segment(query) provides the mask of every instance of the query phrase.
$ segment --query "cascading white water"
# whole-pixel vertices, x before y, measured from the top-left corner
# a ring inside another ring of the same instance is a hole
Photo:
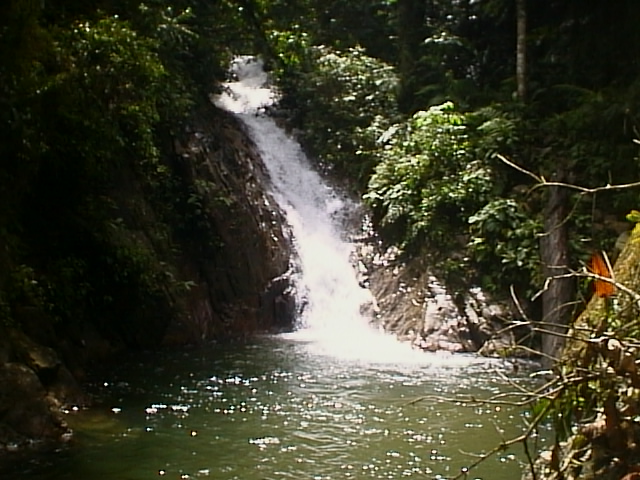
[[[406,354],[410,349],[393,338],[373,330],[360,312],[363,305],[372,300],[370,292],[359,285],[350,258],[352,246],[346,237],[340,218],[357,206],[341,196],[315,171],[298,143],[264,113],[264,108],[277,101],[277,95],[268,86],[268,79],[261,62],[251,57],[239,57],[231,67],[236,80],[225,85],[225,92],[215,98],[216,105],[234,113],[243,120],[259,150],[271,178],[274,196],[285,213],[292,230],[300,262],[297,289],[306,306],[299,323],[301,327],[293,336],[318,343],[333,354],[348,355],[356,358],[371,357],[379,360],[386,353],[399,350]]]

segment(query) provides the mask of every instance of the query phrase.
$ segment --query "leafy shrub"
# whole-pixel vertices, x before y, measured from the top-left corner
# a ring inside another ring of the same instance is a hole
[[[300,74],[294,95],[295,107],[298,112],[297,122],[302,132],[302,141],[327,166],[335,168],[357,182],[357,187],[363,188],[377,161],[376,140],[389,126],[397,114],[395,98],[396,79],[392,67],[379,60],[367,56],[362,48],[353,48],[340,53],[325,47],[316,47],[311,52],[309,68]]]
[[[392,126],[380,138],[380,160],[370,181],[364,199],[373,209],[375,222],[386,239],[399,244],[406,249],[431,257],[445,280],[453,286],[475,282],[494,292],[507,292],[511,284],[528,294],[539,288],[540,270],[538,236],[542,228],[539,216],[516,192],[513,171],[496,159],[496,153],[510,153],[517,149],[520,136],[520,126],[516,118],[498,106],[489,107],[465,114],[458,112],[451,101],[416,113],[406,122]]]
[[[382,227],[404,246],[434,249],[450,249],[452,240],[466,233],[466,219],[486,203],[492,184],[492,174],[486,163],[475,157],[469,137],[464,115],[455,111],[454,105],[450,102],[416,113],[407,123],[393,126],[383,135],[384,146],[381,154],[382,158],[369,182],[368,190],[364,197],[374,211],[374,216]]]
[[[481,280],[483,286],[493,291],[504,290],[508,285],[524,288],[529,294],[533,293],[530,289],[532,284],[540,285],[540,267],[538,247],[538,236],[542,229],[540,222],[518,202],[512,199],[498,198],[489,203],[469,218],[470,230],[470,239],[468,245],[468,250],[482,275]]]
[[[94,23],[87,21],[78,23],[71,31],[67,39],[69,60],[72,64],[65,88],[80,89],[73,97],[75,102],[67,112],[74,115],[74,121],[84,123],[86,130],[92,133],[101,150],[112,152],[114,146],[131,146],[140,159],[154,162],[158,155],[153,136],[154,126],[159,120],[157,101],[166,72],[156,52],[157,42],[137,34],[127,22],[114,17],[100,20]],[[97,152],[87,151],[85,155],[89,158]],[[78,107],[84,107],[82,111],[68,111]],[[89,148],[96,145],[86,142]],[[100,138],[106,140],[104,145]]]
[[[274,30],[270,33],[269,40],[274,50],[277,54],[278,60],[275,64],[275,68],[274,73],[282,85],[291,86],[295,83],[289,78],[290,74],[294,76],[299,72],[308,66],[310,47],[308,34],[299,30],[287,31]]]

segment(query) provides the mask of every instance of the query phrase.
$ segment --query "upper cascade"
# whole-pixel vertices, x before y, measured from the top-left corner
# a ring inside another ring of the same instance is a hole
[[[233,60],[229,71],[234,80],[224,84],[224,92],[213,99],[216,105],[228,111],[239,114],[257,113],[262,109],[275,103],[280,96],[269,85],[269,79],[262,60],[252,56],[239,56]]]

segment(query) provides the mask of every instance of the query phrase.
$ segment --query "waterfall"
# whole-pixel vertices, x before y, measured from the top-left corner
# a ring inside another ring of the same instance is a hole
[[[362,358],[362,346],[375,357],[380,355],[381,341],[385,344],[385,351],[389,351],[390,345],[407,349],[393,338],[375,331],[361,313],[362,306],[373,301],[370,292],[360,286],[350,258],[353,249],[342,221],[358,206],[330,186],[313,167],[298,143],[265,113],[265,108],[277,101],[277,95],[268,85],[268,78],[260,61],[252,57],[239,57],[234,62],[231,70],[235,79],[225,85],[224,92],[215,98],[216,105],[234,113],[244,122],[262,157],[272,182],[272,193],[290,224],[299,261],[296,283],[300,304],[306,304],[294,337],[319,343],[332,352],[349,353]]]

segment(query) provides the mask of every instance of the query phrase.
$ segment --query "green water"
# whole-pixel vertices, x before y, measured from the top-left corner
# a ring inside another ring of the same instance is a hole
[[[497,369],[507,373],[515,381],[528,382],[524,373],[514,374],[507,365],[467,356],[424,354],[394,360],[374,355],[366,360],[329,354],[308,342],[272,336],[247,345],[213,346],[196,350],[147,354],[125,359],[97,378],[93,389],[96,396],[96,407],[85,411],[71,411],[65,415],[77,431],[73,443],[55,453],[23,462],[5,478],[20,480],[96,480],[205,479],[227,480],[452,478],[475,459],[469,453],[478,454],[523,431],[523,410],[503,407],[480,407],[431,399],[411,404],[412,400],[427,395],[447,397],[463,394],[485,397],[505,389],[504,381],[495,380]],[[520,478],[522,457],[519,447],[489,459],[468,475],[468,479],[511,480]]]

